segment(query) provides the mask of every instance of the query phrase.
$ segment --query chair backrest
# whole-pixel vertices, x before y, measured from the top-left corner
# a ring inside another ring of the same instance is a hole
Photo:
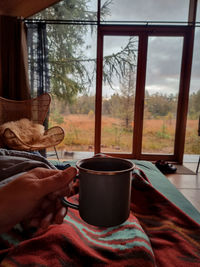
[[[35,98],[30,99],[21,101],[11,100],[4,98],[0,97],[0,125],[6,122],[19,120],[23,118],[27,118],[35,123],[43,124],[48,112],[51,100],[51,96],[47,93],[45,93]]]

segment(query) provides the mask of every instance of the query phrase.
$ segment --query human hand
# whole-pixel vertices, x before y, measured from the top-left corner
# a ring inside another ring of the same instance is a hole
[[[77,172],[75,168],[71,167],[63,171],[40,168],[36,168],[28,172],[0,189],[0,233],[8,230],[16,224],[24,220],[33,220],[37,221],[38,226],[47,227],[51,223],[61,223],[66,213],[66,209],[60,205],[60,197],[68,195],[69,191],[69,185],[71,181],[75,176]]]

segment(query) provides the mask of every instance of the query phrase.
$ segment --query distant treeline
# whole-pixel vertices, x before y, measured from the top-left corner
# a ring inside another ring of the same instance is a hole
[[[146,93],[145,102],[145,115],[147,119],[155,118],[154,119],[161,117],[168,116],[172,118],[176,115],[178,95],[165,95],[160,93],[150,94]],[[102,114],[127,120],[129,121],[132,117],[134,106],[135,101],[134,96],[130,96],[122,95],[116,93],[109,98],[103,98],[102,105]],[[66,107],[66,104],[56,103],[57,111],[59,108],[59,113],[80,114],[94,114],[95,110],[95,96],[83,95],[84,96],[77,97],[75,101],[70,105]],[[188,114],[190,119],[197,119],[200,115],[200,89],[198,91],[190,95]]]

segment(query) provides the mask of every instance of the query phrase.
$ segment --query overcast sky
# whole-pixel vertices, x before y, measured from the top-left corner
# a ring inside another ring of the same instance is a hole
[[[150,93],[154,93],[158,91],[162,91],[162,93],[173,94],[177,94],[179,87],[179,82],[181,62],[181,57],[183,42],[183,38],[179,37],[154,37],[149,39],[148,56],[147,73],[146,88]],[[122,0],[113,0],[111,6],[111,14],[105,19],[112,21],[118,20],[127,21],[142,21],[146,20],[159,21],[164,21],[168,20],[173,21],[187,21],[188,14],[188,6],[189,0]],[[195,44],[194,49],[193,64],[191,84],[190,89],[190,93],[194,92],[200,89],[200,28],[196,28]],[[110,38],[108,43],[106,41],[106,53],[119,51],[122,47],[123,41],[116,41],[116,38]],[[199,13],[200,8],[198,7],[197,21],[200,21],[199,17],[200,11]],[[102,4],[106,1],[102,0]],[[104,86],[106,90],[109,88]]]
[[[122,0],[112,0],[111,9],[110,15],[106,18],[109,20],[120,20],[145,21],[150,20],[155,21],[164,21],[168,20],[175,21],[186,21],[187,19],[188,6],[189,0]],[[102,4],[107,0],[102,0]]]

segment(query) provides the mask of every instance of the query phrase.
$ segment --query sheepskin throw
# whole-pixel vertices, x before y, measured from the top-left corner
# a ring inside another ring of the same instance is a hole
[[[57,126],[53,127],[46,131],[45,132],[44,126],[40,124],[34,123],[28,119],[24,118],[17,121],[6,122],[0,126],[1,146],[6,146],[13,149],[24,150],[33,150],[42,149],[54,146],[58,144],[63,140],[64,136],[64,132],[62,128]]]

